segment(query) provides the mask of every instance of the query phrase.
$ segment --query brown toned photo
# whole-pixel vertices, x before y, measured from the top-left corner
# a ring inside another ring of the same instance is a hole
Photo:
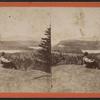
[[[100,91],[100,79],[99,81],[100,73],[100,32],[100,8],[94,7],[95,8],[89,7],[0,7],[0,87],[0,92],[12,92],[23,93],[21,92],[28,93],[85,93],[90,93],[94,92],[99,93]]]
[[[51,53],[51,34],[50,17],[50,13],[49,8],[31,7],[0,7],[0,92],[49,92],[51,85],[50,81],[51,73],[50,57]]]
[[[100,8],[98,7],[93,7],[95,8],[89,7],[55,7],[53,8],[52,9],[52,16],[51,20],[52,26],[51,30],[52,38],[52,67],[53,85],[52,92],[78,93],[91,93],[100,92],[100,79],[99,81],[100,75]]]

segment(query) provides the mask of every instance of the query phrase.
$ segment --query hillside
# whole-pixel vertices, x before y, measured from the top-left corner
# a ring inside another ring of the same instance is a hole
[[[88,69],[81,65],[61,65],[57,66],[53,66],[52,71],[52,88],[49,87],[51,86],[50,83],[51,83],[50,79],[51,79],[49,75],[47,73],[37,70],[25,71],[21,71],[17,70],[9,69],[0,68],[0,92],[33,92],[34,93],[39,92],[37,93],[44,92],[86,92],[100,92],[100,70],[96,69]]]
[[[96,69],[88,69],[81,65],[60,65],[58,66],[54,66],[52,70],[53,78],[52,76],[53,82],[52,80],[53,85],[53,89],[52,87],[51,92],[79,92],[77,93],[82,92],[84,93],[89,92],[100,92],[100,70]]]
[[[9,69],[0,68],[0,92],[47,92],[49,88],[48,85],[49,87],[48,80],[48,74],[44,72],[37,70],[28,71],[24,71]]]
[[[64,40],[66,41],[61,41],[56,45],[53,47],[53,50],[59,50],[65,52],[77,53],[81,53],[81,50],[100,50],[100,41],[89,41],[75,40]]]
[[[28,49],[28,47],[33,46],[38,46],[39,42],[37,41],[0,41],[0,51],[2,49],[6,50],[13,49],[11,50],[16,49],[14,50],[19,49]]]

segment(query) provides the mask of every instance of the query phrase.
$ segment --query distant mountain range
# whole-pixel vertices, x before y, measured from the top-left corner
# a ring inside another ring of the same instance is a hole
[[[79,53],[82,51],[80,50],[100,50],[100,41],[90,41],[76,40],[63,40],[65,41],[60,41],[58,44],[53,47],[53,51],[54,50],[58,51],[56,50],[60,51],[65,52],[67,53],[68,52],[74,53],[72,52]]]
[[[39,44],[39,42],[37,41],[0,41],[0,51],[2,49],[6,50],[13,49],[30,49],[27,47],[38,46]]]
[[[63,40],[65,41],[60,41],[57,45],[53,46],[52,49],[54,51],[61,51],[67,53],[81,53],[82,51],[80,50],[100,50],[100,41],[90,41],[76,40]],[[28,47],[32,47],[39,47],[37,46],[41,43],[38,41],[0,41],[0,50],[20,50],[18,49],[23,50],[28,50],[33,49]]]

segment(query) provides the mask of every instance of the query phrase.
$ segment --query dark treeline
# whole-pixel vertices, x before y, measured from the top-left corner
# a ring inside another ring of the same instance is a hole
[[[52,55],[52,64],[53,66],[56,65],[71,64],[80,65],[84,64],[83,63],[83,54],[81,53],[82,54],[77,54],[71,53],[73,54],[69,53],[64,54],[62,53],[57,53],[53,52]],[[100,63],[100,54],[90,54],[89,57],[91,59],[95,59],[96,62]]]
[[[77,55],[71,55],[67,54],[65,55],[58,53],[60,54],[54,53],[52,53],[52,65],[66,64],[73,64],[82,65],[83,63],[82,57],[83,58],[81,54],[79,55],[75,54]]]

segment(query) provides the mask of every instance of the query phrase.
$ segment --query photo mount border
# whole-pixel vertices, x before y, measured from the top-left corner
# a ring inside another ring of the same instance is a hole
[[[0,92],[0,98],[100,98],[100,92],[96,93],[86,93],[85,92],[83,93],[78,92],[80,93],[72,93],[68,92],[64,93],[59,92],[43,93],[39,93],[25,92],[26,93],[22,92]],[[100,7],[100,2],[0,2],[0,7]]]
[[[100,2],[0,2],[0,7],[100,7]]]

